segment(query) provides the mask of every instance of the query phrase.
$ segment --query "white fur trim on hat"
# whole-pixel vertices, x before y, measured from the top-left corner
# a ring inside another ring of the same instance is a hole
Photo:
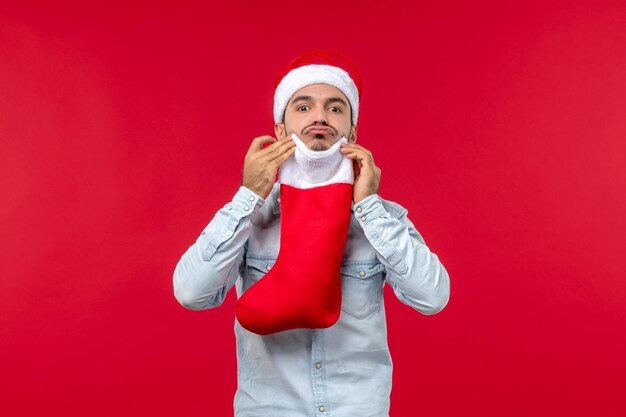
[[[275,123],[282,123],[284,114],[287,104],[296,91],[306,86],[321,83],[330,85],[335,87],[344,93],[350,102],[352,113],[352,122],[356,126],[358,116],[359,106],[359,97],[358,90],[354,82],[348,73],[344,70],[336,66],[312,64],[293,69],[286,75],[282,79],[276,89],[274,99],[274,117]]]

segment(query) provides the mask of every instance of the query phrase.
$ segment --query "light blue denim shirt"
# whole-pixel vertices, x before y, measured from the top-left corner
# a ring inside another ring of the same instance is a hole
[[[436,313],[443,309],[449,300],[450,287],[448,273],[438,258],[428,247],[407,216],[407,209],[374,194],[352,205],[352,214],[341,267],[342,299],[341,315],[334,325],[325,329],[296,329],[263,336],[247,331],[235,319],[234,328],[237,349],[238,385],[234,400],[235,417],[388,417],[392,378],[392,361],[388,347],[383,291],[384,282],[390,285],[400,301],[427,315]],[[280,184],[276,182],[270,195],[265,200],[242,185],[234,198],[219,211],[177,264],[173,279],[175,297],[185,307],[196,311],[218,307],[234,284],[238,298],[271,268],[278,256],[280,241]]]

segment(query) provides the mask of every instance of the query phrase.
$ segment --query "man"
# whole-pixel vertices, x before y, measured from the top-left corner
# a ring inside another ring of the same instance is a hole
[[[371,152],[356,143],[361,77],[346,57],[327,51],[315,51],[295,59],[277,80],[274,111],[276,137],[260,136],[253,140],[244,162],[242,185],[229,203],[222,208],[180,260],[174,274],[174,290],[177,300],[186,308],[198,310],[218,307],[234,284],[240,302],[243,294],[256,288],[270,276],[269,271],[283,252],[281,245],[281,183],[274,182],[278,172],[295,153],[300,140],[309,150],[324,153],[341,141],[340,153],[352,162],[354,169],[347,236],[337,236],[343,246],[340,268],[340,313],[336,322],[309,328],[274,329],[264,333],[250,331],[235,320],[238,368],[238,386],[234,401],[235,416],[303,417],[332,415],[336,417],[359,416],[388,417],[392,375],[392,362],[388,348],[383,292],[384,283],[389,284],[400,301],[427,315],[442,311],[449,299],[449,276],[437,256],[431,252],[407,216],[407,210],[398,204],[382,199],[378,194],[381,171],[376,165]],[[265,300],[269,309],[280,299],[289,299],[290,294],[281,293],[279,297]],[[300,251],[315,252],[318,248],[303,244]],[[296,272],[290,279],[301,279]],[[296,304],[312,301],[301,299]]]

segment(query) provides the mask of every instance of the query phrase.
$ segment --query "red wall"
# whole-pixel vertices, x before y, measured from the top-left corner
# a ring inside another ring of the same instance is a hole
[[[403,204],[431,250],[438,255],[451,276],[451,301],[441,314],[426,317],[399,302],[388,287],[385,292],[394,375],[391,416],[625,416],[626,405],[619,399],[625,388],[626,264],[626,5],[622,2],[405,2],[280,2],[213,6],[181,2],[129,6],[117,1],[95,6],[52,2],[0,8],[0,414],[8,416],[44,414],[68,416],[231,415],[236,376],[233,325],[236,298],[233,290],[221,308],[200,312],[185,311],[173,298],[172,275],[176,262],[213,216],[238,190],[244,153],[253,137],[272,133],[273,77],[293,56],[314,48],[332,48],[349,55],[359,67],[365,80],[358,142],[372,151],[383,173],[380,195]]]

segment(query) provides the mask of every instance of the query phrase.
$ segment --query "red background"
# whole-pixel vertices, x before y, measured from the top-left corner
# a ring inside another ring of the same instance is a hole
[[[399,302],[388,287],[385,292],[394,375],[391,416],[626,416],[625,393],[626,249],[626,5],[622,2],[376,2],[372,1],[243,3],[213,5],[182,2],[130,5],[108,1],[100,5],[42,3],[0,8],[0,376],[0,413],[5,416],[38,414],[76,416],[195,415],[230,416],[236,383],[233,290],[221,308],[200,312],[185,311],[173,297],[172,274],[177,261],[221,206],[229,201],[239,186],[243,157],[253,137],[273,133],[271,112],[274,74],[296,55],[314,48],[332,48],[352,57],[365,81],[358,142],[372,151],[383,173],[380,195],[405,205],[412,221],[451,275],[450,304],[437,316],[424,316]]]

